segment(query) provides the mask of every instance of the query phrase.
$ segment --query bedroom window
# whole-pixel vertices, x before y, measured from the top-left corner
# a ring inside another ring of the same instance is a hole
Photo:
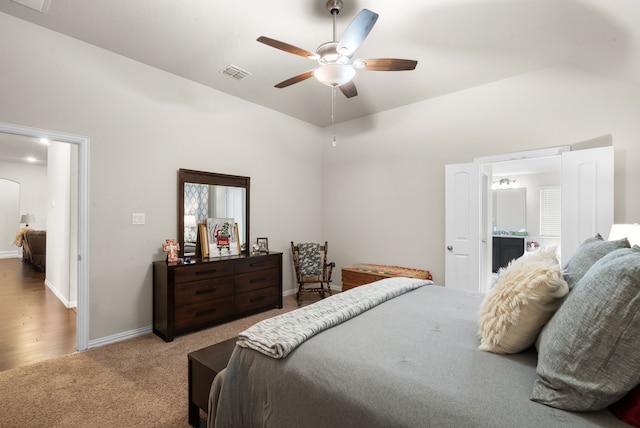
[[[540,189],[540,235],[550,237],[560,237],[561,227],[561,188],[558,186],[554,187],[549,187]]]

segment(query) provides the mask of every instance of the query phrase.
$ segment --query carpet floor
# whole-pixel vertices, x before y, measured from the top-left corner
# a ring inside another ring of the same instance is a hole
[[[233,337],[260,320],[298,308],[294,296],[284,296],[282,309],[276,309],[187,335],[176,337],[173,342],[167,343],[152,333],[131,339],[0,373],[0,427],[188,427],[188,392],[187,357],[188,353]]]

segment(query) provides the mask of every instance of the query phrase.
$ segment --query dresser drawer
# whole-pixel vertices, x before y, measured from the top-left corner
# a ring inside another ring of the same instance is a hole
[[[236,275],[235,280],[235,293],[243,293],[249,291],[271,287],[278,287],[280,282],[280,270],[277,268],[270,269],[247,273]]]
[[[235,309],[237,314],[249,312],[255,309],[271,306],[275,307],[280,305],[279,287],[273,287],[271,288],[264,288],[257,290],[244,293],[236,294],[235,299]]]
[[[176,333],[180,333],[202,325],[210,324],[218,320],[231,317],[234,312],[234,297],[230,296],[224,298],[213,300],[200,302],[189,305],[176,308],[175,313],[175,327]]]
[[[237,274],[252,272],[265,269],[274,268],[278,268],[280,265],[280,261],[278,257],[274,256],[265,256],[258,256],[250,257],[236,261],[235,272]]]
[[[229,261],[221,261],[214,263],[208,263],[198,264],[191,266],[185,266],[175,269],[175,282],[187,282],[233,275],[234,271],[233,266],[233,262]]]
[[[234,291],[233,281],[233,277],[220,277],[222,278],[206,279],[196,281],[180,283],[176,283],[175,288],[175,304],[177,307],[199,302],[211,300],[233,295]]]

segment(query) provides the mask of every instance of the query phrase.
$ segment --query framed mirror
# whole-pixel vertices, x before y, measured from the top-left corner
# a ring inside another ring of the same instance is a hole
[[[180,245],[179,256],[194,256],[196,251],[198,223],[206,223],[207,218],[233,218],[238,225],[238,233],[243,255],[247,254],[250,234],[249,222],[250,216],[250,177],[245,177],[183,169],[179,169],[178,174],[178,241]]]
[[[494,217],[495,221],[493,225],[495,229],[508,232],[515,232],[523,229],[526,230],[526,188],[512,188],[508,189],[498,189],[494,190]]]

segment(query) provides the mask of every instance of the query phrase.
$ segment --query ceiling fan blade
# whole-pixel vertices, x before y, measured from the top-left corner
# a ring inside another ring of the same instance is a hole
[[[386,58],[382,58],[378,59],[361,59],[354,61],[354,63],[357,69],[362,69],[372,71],[396,71],[411,70],[415,69],[417,65],[417,61],[413,60]]]
[[[350,82],[340,86],[339,87],[341,91],[347,98],[351,98],[358,95],[357,90],[357,89],[354,82],[350,80]]]
[[[280,50],[297,55],[308,58],[313,59],[319,59],[317,54],[295,46],[270,38],[263,36],[257,37],[257,41]]]
[[[308,79],[313,76],[314,69],[290,78],[286,80],[275,85],[276,88],[284,88]]]
[[[342,54],[347,56],[352,55],[365,39],[373,27],[377,20],[379,15],[367,9],[363,9],[351,22],[346,29],[338,44],[337,51]]]

